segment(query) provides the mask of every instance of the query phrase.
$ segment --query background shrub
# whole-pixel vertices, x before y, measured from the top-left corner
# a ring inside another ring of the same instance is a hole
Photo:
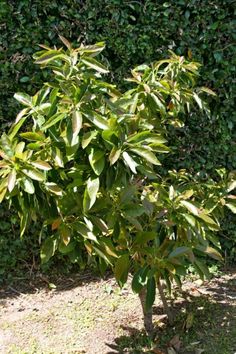
[[[200,74],[204,81],[199,83],[214,89],[218,96],[209,102],[212,112],[211,119],[204,115],[192,113],[184,128],[179,128],[177,134],[173,134],[170,143],[174,151],[165,162],[166,168],[174,162],[176,167],[213,174],[216,167],[223,166],[230,170],[236,168],[236,155],[235,132],[236,115],[235,111],[236,91],[235,81],[236,75],[236,39],[235,0],[219,0],[204,2],[204,7],[201,0],[181,0],[169,1],[141,0],[137,1],[105,0],[101,1],[91,0],[33,0],[2,0],[0,10],[0,126],[2,130],[6,129],[14,119],[19,107],[12,95],[19,90],[33,94],[47,78],[47,72],[41,71],[33,64],[32,55],[38,48],[39,43],[59,45],[58,33],[74,41],[93,43],[103,39],[107,44],[104,56],[108,59],[113,79],[121,85],[128,85],[120,81],[134,65],[166,57],[169,48],[178,54],[193,58],[203,64]],[[230,213],[223,228],[228,238],[222,238],[222,242],[228,250],[229,257],[233,259],[232,245],[236,245],[234,229],[235,218]],[[2,244],[6,244],[6,233],[13,234],[11,227],[12,222],[8,218],[9,227],[1,221],[1,228],[7,229],[1,235],[0,258],[6,252]],[[35,243],[38,238],[33,238],[30,242]],[[0,212],[5,213],[4,209]]]

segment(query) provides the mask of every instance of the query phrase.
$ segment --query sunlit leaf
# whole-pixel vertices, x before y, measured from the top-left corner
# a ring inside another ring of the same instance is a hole
[[[110,153],[109,157],[110,165],[112,165],[116,163],[119,158],[121,154],[121,149],[114,147],[113,147]]]
[[[82,58],[81,60],[84,64],[90,68],[91,68],[95,70],[100,73],[108,73],[109,71],[106,67],[96,60],[95,59],[90,57],[85,57],[87,58]]]
[[[41,181],[41,182],[45,180],[45,176],[44,173],[41,172],[36,170],[28,169],[23,169],[22,171],[26,176],[31,178],[32,179],[37,181]]]
[[[199,214],[199,209],[193,204],[187,201],[183,200],[181,200],[180,203],[182,205],[187,209],[193,214],[198,216]]]
[[[137,173],[136,168],[138,165],[129,154],[126,151],[122,153],[123,158],[127,165],[134,174],[136,174]]]
[[[47,190],[53,194],[57,195],[58,196],[62,196],[63,194],[63,190],[55,183],[51,182],[47,182],[46,184],[45,182],[45,186]]]
[[[42,169],[40,170],[48,171],[52,169],[52,168],[47,162],[40,160],[36,160],[38,161],[32,161],[31,164],[37,168]]]
[[[132,148],[129,150],[136,154],[142,157],[147,161],[155,165],[161,165],[161,164],[158,160],[153,152],[150,151],[143,148],[138,148]]]
[[[90,177],[87,182],[87,186],[84,193],[83,206],[85,212],[86,212],[91,209],[95,202],[97,197],[97,193],[99,189],[99,178],[91,179]]]
[[[10,193],[11,193],[15,186],[16,182],[16,171],[13,169],[8,176],[8,189]]]
[[[27,106],[31,107],[32,105],[32,100],[31,96],[30,96],[25,93],[15,93],[14,96],[15,99],[24,105]],[[24,110],[22,113],[22,115],[24,111],[25,114],[25,112]],[[20,117],[17,118],[19,119],[22,117],[18,118]]]
[[[46,239],[43,244],[40,251],[40,255],[42,264],[46,263],[54,254],[57,248],[58,243],[57,239],[53,236]]]

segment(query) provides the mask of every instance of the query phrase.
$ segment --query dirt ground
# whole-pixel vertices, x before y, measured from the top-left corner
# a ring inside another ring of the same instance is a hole
[[[133,294],[129,285],[121,290],[112,277],[104,280],[87,273],[70,277],[59,277],[52,282],[40,275],[31,282],[19,282],[13,286],[8,286],[0,290],[0,353],[13,354],[38,354],[81,353],[94,354],[139,353],[173,354],[177,353],[188,354],[236,354],[236,271],[231,270],[203,284],[198,280],[185,282],[183,292],[175,291],[169,301],[173,308],[176,315],[175,323],[171,328],[167,323],[166,317],[162,312],[161,305],[157,298],[154,308],[154,321],[157,335],[153,341],[146,337],[143,331],[141,309],[137,295]]]

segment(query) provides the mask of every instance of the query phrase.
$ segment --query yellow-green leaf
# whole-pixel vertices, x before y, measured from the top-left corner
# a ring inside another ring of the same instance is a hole
[[[81,61],[87,66],[95,70],[100,73],[108,73],[109,71],[106,67],[99,62],[93,58],[89,57],[85,57],[87,58],[82,58]]]
[[[149,150],[145,149],[140,147],[141,148],[136,147],[138,148],[132,148],[129,150],[136,154],[142,157],[147,161],[155,165],[161,165],[161,164],[156,157],[154,153]]]
[[[39,160],[31,162],[32,165],[42,170],[48,171],[51,170],[52,167],[46,162],[41,160]]]
[[[115,164],[117,160],[118,160],[121,154],[121,149],[117,148],[118,147],[113,147],[109,155],[109,157],[110,165],[111,165]]]
[[[22,172],[27,176],[34,180],[39,181],[43,181],[45,180],[45,176],[44,173],[41,172],[36,170],[27,169],[23,169]]]
[[[53,194],[57,195],[58,196],[62,196],[63,194],[63,190],[56,184],[52,182],[49,182],[45,183],[45,186],[47,190]]]
[[[199,209],[193,204],[187,201],[183,200],[179,202],[181,203],[180,204],[184,206],[187,209],[193,214],[198,216],[199,214]]]
[[[10,193],[11,193],[15,186],[16,182],[16,172],[14,169],[9,173],[8,178],[8,189]]]

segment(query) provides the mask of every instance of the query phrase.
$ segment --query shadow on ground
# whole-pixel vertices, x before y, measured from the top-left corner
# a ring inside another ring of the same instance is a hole
[[[155,353],[160,354],[164,353],[199,354],[236,354],[236,276],[228,279],[217,279],[198,289],[194,288],[192,285],[182,293],[175,293],[175,299],[172,303],[176,318],[173,328],[167,324],[166,318],[159,320],[160,316],[160,308],[154,308],[154,319],[156,330],[156,339],[152,343],[143,331],[138,331],[134,328],[126,327],[123,328],[125,334],[116,338],[113,343],[107,343],[108,349],[106,354],[125,353],[135,354],[144,353]],[[174,336],[180,348],[175,349],[172,343]]]
[[[55,292],[69,291],[77,287],[81,287],[87,284],[93,283],[98,283],[101,279],[101,276],[91,272],[90,270],[86,271],[82,271],[68,275],[54,275],[50,276],[39,273],[27,278],[25,278],[21,281],[19,280],[12,284],[6,284],[0,288],[0,300],[7,300],[12,298],[16,298],[24,294],[33,294],[38,292],[42,290],[52,290]],[[101,280],[106,280],[113,278],[112,274],[108,272]]]

